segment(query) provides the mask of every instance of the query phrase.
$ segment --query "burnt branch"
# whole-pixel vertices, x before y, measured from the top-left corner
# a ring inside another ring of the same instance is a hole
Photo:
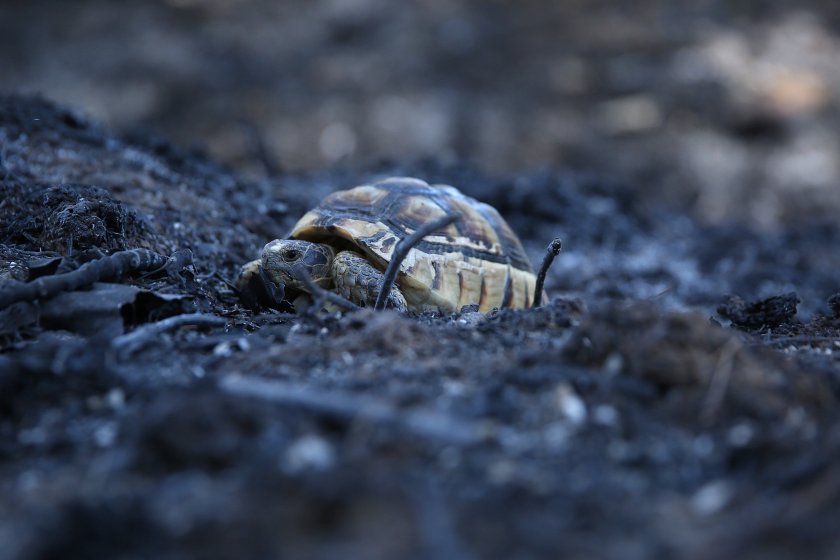
[[[338,307],[345,310],[351,311],[359,309],[358,306],[341,296],[335,293],[320,287],[310,276],[302,266],[295,266],[292,271],[295,279],[303,283],[314,298],[313,308],[316,312],[321,309],[326,301],[332,303]]]
[[[146,249],[134,249],[119,252],[84,264],[74,271],[50,276],[45,276],[27,283],[16,283],[0,290],[0,309],[4,309],[15,303],[48,299],[62,292],[76,290],[91,285],[96,282],[119,278],[128,272],[143,271],[160,268],[168,262],[168,258]]]
[[[485,425],[452,417],[433,410],[420,409],[406,410],[387,401],[367,396],[357,395],[349,392],[310,387],[280,381],[238,376],[229,376],[220,382],[221,389],[229,394],[258,399],[319,415],[349,422],[356,419],[396,429],[420,438],[445,445],[477,445],[487,441],[491,436]]]
[[[411,249],[415,246],[425,237],[435,231],[451,224],[460,219],[460,216],[455,214],[449,214],[433,222],[428,223],[419,228],[414,232],[400,241],[396,246],[385,272],[382,285],[374,307],[375,311],[384,309],[389,295],[396,279],[397,274],[403,261]]]
[[[122,358],[128,357],[132,353],[149,344],[166,332],[185,326],[196,326],[209,327],[224,326],[227,322],[224,318],[209,314],[201,313],[194,313],[174,316],[149,324],[139,327],[132,332],[114,338],[111,343],[111,347]]]
[[[544,283],[547,272],[555,258],[560,252],[562,248],[562,243],[560,238],[555,238],[549,245],[547,249],[542,263],[537,276],[532,307],[539,307],[541,304]]]

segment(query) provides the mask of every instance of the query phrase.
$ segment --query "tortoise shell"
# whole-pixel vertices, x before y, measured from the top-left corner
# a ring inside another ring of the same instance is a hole
[[[478,304],[480,311],[485,312],[493,308],[525,308],[531,305],[536,279],[519,239],[495,209],[463,194],[452,186],[431,185],[421,180],[410,178],[390,178],[374,184],[332,193],[298,221],[289,238],[330,244],[339,250],[348,248],[363,253],[375,267],[384,271],[398,242],[424,224],[452,213],[460,215],[459,220],[427,236],[410,251],[401,265],[397,281],[410,309],[415,311],[434,310],[453,312],[465,305]]]

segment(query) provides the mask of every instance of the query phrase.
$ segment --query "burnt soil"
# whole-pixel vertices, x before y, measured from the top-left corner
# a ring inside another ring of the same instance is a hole
[[[840,300],[836,265],[840,260],[840,230],[835,223],[806,223],[762,234],[740,226],[702,226],[687,216],[637,201],[626,186],[595,175],[540,171],[492,179],[463,164],[421,164],[244,179],[201,156],[140,135],[120,137],[70,111],[34,97],[0,98],[0,293],[24,282],[64,273],[120,250],[143,248],[165,255],[191,255],[164,269],[137,271],[49,299],[19,302],[0,312],[0,548],[6,558],[475,558],[479,557],[658,558],[836,558],[840,553],[835,523],[840,511],[840,364]],[[244,308],[231,286],[239,266],[254,257],[265,242],[283,234],[305,210],[331,191],[396,173],[454,185],[497,208],[519,234],[534,263],[552,238],[562,236],[565,248],[546,281],[551,301],[539,309],[409,317],[389,311],[307,315]]]

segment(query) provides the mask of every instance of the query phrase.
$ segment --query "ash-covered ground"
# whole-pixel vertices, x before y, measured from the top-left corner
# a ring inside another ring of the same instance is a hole
[[[171,258],[167,264],[99,278],[98,283],[51,297],[20,301],[0,311],[0,549],[7,558],[622,558],[836,558],[840,553],[835,521],[840,513],[840,364],[839,230],[835,222],[807,223],[760,234],[743,226],[701,226],[690,217],[638,201],[631,188],[598,175],[540,171],[492,179],[461,163],[431,163],[244,179],[201,156],[143,136],[120,136],[39,98],[8,96],[0,99],[0,298],[28,282],[54,278],[122,250],[147,249]],[[565,247],[546,282],[552,300],[540,309],[411,317],[392,312],[303,315],[245,309],[230,286],[239,268],[327,193],[393,174],[451,184],[497,208],[519,234],[535,263],[552,237],[562,236]]]

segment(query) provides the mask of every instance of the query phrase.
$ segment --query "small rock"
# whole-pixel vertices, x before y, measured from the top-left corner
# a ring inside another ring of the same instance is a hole
[[[730,429],[727,434],[727,440],[730,445],[734,447],[743,447],[749,444],[754,435],[754,429],[749,425],[741,422]]]
[[[117,434],[117,427],[115,423],[110,422],[104,424],[95,430],[94,435],[94,440],[98,447],[109,447],[113,445],[116,440]]]
[[[572,387],[565,383],[559,385],[555,390],[555,404],[561,415],[575,425],[580,425],[585,421],[587,414],[586,406],[583,400],[577,395]]]
[[[328,469],[335,463],[335,452],[332,445],[321,437],[313,435],[306,435],[295,441],[287,450],[284,459],[284,465],[287,470],[293,473],[298,473],[308,471],[323,471]]]
[[[620,418],[618,412],[614,407],[607,405],[599,405],[594,409],[593,416],[594,420],[599,424],[606,426],[618,426],[620,423]]]
[[[632,95],[604,102],[600,107],[600,123],[609,132],[615,134],[637,133],[660,127],[663,120],[662,113],[657,103],[652,97],[643,95]]]
[[[729,502],[732,496],[732,491],[729,485],[723,481],[713,481],[708,483],[695,492],[691,499],[690,503],[692,508],[697,514],[706,516],[714,514],[722,510]]]
[[[244,352],[250,349],[250,343],[244,338],[241,337],[234,340],[221,342],[214,347],[213,354],[216,357],[229,357],[238,351]]]

